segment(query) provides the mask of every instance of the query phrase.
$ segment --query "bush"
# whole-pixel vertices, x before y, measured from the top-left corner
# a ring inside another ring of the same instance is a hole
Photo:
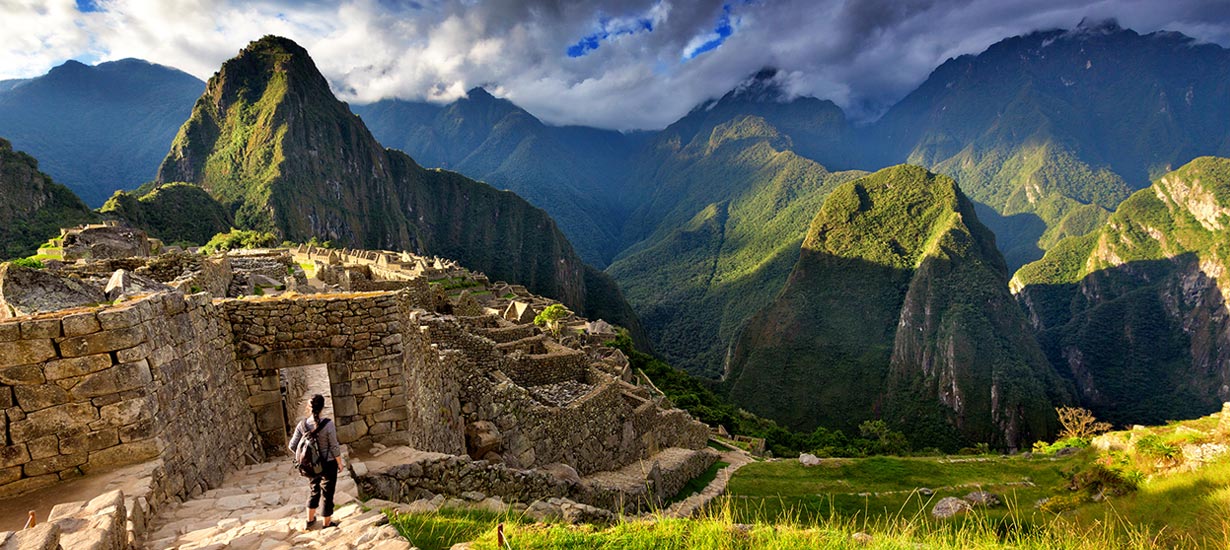
[[[1168,443],[1159,436],[1155,434],[1149,434],[1139,439],[1134,446],[1137,453],[1148,458],[1173,460],[1177,458],[1181,452],[1179,446],[1172,443]]]
[[[560,330],[559,325],[559,321],[568,317],[573,313],[561,304],[552,304],[537,314],[534,320],[534,324],[547,330],[553,334],[558,336]]]
[[[46,266],[40,261],[33,258],[21,258],[10,261],[12,264],[18,266],[35,269],[42,269]]]
[[[1077,407],[1060,407],[1055,409],[1058,415],[1061,426],[1060,437],[1066,439],[1087,439],[1110,430],[1111,424],[1104,422],[1098,422],[1090,410]]]
[[[201,251],[206,254],[222,251],[251,248],[265,248],[275,246],[280,242],[272,233],[249,230],[242,230],[232,229],[230,232],[216,234],[202,247]]]

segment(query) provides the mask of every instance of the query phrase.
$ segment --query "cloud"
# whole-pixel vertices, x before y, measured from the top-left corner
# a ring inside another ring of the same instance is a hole
[[[0,79],[35,76],[72,57],[89,62],[136,57],[182,69],[204,79],[250,41],[269,33],[286,36],[306,47],[342,99],[362,103],[390,97],[449,102],[475,86],[485,86],[550,123],[590,125],[622,129],[663,127],[706,99],[719,96],[765,65],[784,70],[792,93],[832,99],[857,118],[873,117],[922,81],[931,70],[950,57],[980,51],[1002,38],[1041,29],[1070,28],[1083,19],[1117,18],[1123,26],[1142,32],[1170,29],[1223,45],[1230,45],[1230,3],[1219,0],[731,0],[493,0],[485,3],[471,0],[0,0]]]

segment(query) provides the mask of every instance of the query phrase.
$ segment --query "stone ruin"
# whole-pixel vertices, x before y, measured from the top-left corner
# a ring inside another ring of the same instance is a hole
[[[140,464],[144,480],[107,512],[127,516],[125,541],[140,540],[146,519],[162,505],[192,497],[217,486],[229,471],[283,454],[301,385],[297,367],[326,364],[339,439],[352,455],[348,467],[362,497],[399,502],[477,494],[522,503],[558,498],[626,514],[658,506],[716,461],[718,455],[705,447],[710,430],[637,381],[624,354],[602,344],[616,335],[608,323],[571,317],[556,338],[532,324],[534,313],[555,302],[515,285],[494,281],[444,260],[388,251],[330,250],[302,246],[294,250],[249,251],[210,256],[179,252],[150,256],[86,259],[52,266],[40,275],[100,291],[122,270],[158,286],[126,294],[116,302],[29,305],[20,288],[24,268],[8,265],[0,273],[0,295],[12,317],[0,322],[0,407],[5,413],[0,451],[0,498]],[[70,505],[61,514],[99,514],[94,501]],[[98,531],[96,538],[116,537],[111,531]]]

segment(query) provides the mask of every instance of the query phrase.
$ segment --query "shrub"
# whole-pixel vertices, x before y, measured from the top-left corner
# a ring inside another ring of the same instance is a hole
[[[552,304],[537,314],[534,320],[535,325],[544,328],[553,334],[558,335],[560,330],[559,325],[559,321],[573,314],[563,304]]]
[[[214,235],[201,249],[203,253],[210,254],[215,252],[247,248],[264,248],[274,246],[280,241],[271,233],[248,230],[242,230],[232,229],[231,231]]]
[[[33,258],[21,258],[12,260],[12,264],[23,267],[35,269],[42,269],[46,266],[40,261]]]
[[[1111,424],[1104,422],[1098,422],[1090,410],[1077,407],[1060,407],[1055,409],[1058,415],[1061,426],[1060,437],[1064,439],[1089,439],[1096,435],[1111,430]]]
[[[1135,448],[1137,453],[1148,458],[1173,460],[1178,457],[1181,451],[1179,447],[1172,443],[1168,443],[1159,436],[1155,434],[1149,434],[1136,441]]]

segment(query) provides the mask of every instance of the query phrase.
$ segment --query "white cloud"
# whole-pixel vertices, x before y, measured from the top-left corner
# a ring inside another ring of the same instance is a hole
[[[294,2],[290,0],[98,0],[99,12],[80,13],[72,0],[0,0],[0,79],[35,76],[72,57],[89,62],[135,57],[179,68],[204,79],[250,41],[269,33],[286,36],[305,46],[344,100],[362,102],[391,97],[448,101],[475,86],[488,86],[551,123],[576,123],[624,129],[662,127],[702,101],[721,94],[763,66],[785,69],[792,92],[832,99],[857,116],[872,115],[922,81],[933,68],[950,56],[978,52],[1001,38],[1043,28],[1070,27],[1084,17],[1117,17],[1125,26],[1143,32],[1172,28],[1221,45],[1230,43],[1230,3],[1217,0],[1175,0],[1163,3],[1149,0],[795,0],[594,0],[578,1],[358,0]],[[721,46],[687,61],[679,57],[711,39],[726,4],[736,29]],[[565,50],[587,36],[601,37],[582,57],[569,57]],[[610,32],[634,28],[642,21],[652,21],[653,31]]]

